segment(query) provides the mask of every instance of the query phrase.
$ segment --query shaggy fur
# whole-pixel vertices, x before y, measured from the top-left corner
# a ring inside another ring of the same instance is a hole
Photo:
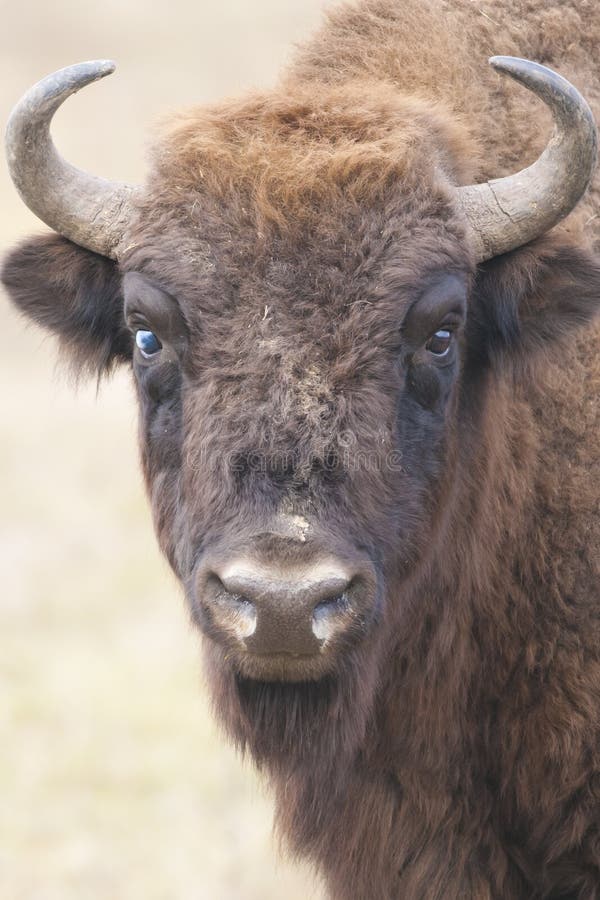
[[[595,63],[600,27],[589,0],[502,0],[364,0],[335,10],[274,91],[182,114],[169,123],[154,152],[150,176],[119,267],[55,236],[31,240],[7,257],[2,281],[21,310],[56,332],[76,363],[98,368],[131,357],[140,399],[142,458],[160,544],[185,586],[194,618],[202,624],[196,574],[206,552],[236,553],[281,507],[311,519],[328,545],[368,555],[377,579],[376,613],[359,640],[334,648],[327,674],[316,680],[263,680],[217,640],[207,639],[205,651],[216,713],[230,736],[268,772],[277,796],[277,823],[293,851],[314,861],[336,900],[504,900],[600,897],[600,412],[598,210],[599,179],[575,213],[549,236],[476,268],[451,186],[517,170],[538,154],[546,135],[547,113],[528,93],[491,72],[485,61],[491,53],[526,56],[554,66],[574,81],[598,110],[600,83]],[[437,303],[450,284],[463,300],[453,307],[454,350],[444,365],[425,352]],[[129,335],[143,327],[157,332],[164,348],[156,360],[142,360]]]

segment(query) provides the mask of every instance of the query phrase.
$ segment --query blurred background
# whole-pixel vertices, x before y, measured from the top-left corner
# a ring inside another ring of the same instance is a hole
[[[2,412],[0,426],[0,900],[253,900],[322,898],[322,892],[310,871],[281,859],[271,829],[272,808],[267,788],[219,736],[210,714],[201,672],[199,638],[190,628],[181,593],[156,549],[137,465],[135,405],[126,371],[102,385],[71,386],[56,362],[54,341],[15,317],[4,296],[0,298]],[[102,176],[140,181],[153,121],[181,106],[210,101],[255,86],[268,86],[289,56],[293,43],[306,38],[318,22],[325,0],[181,0],[152,4],[137,0],[32,0],[3,5],[0,38],[0,118],[3,128],[10,109],[24,90],[48,72],[82,60],[109,56],[119,63],[116,74],[70,99],[56,117],[53,137],[67,159]],[[0,251],[41,226],[19,201],[2,161],[0,168]]]

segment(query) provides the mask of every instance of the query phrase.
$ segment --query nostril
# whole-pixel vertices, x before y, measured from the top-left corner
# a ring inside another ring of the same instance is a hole
[[[213,614],[219,625],[239,639],[244,639],[253,635],[257,626],[257,612],[255,604],[248,598],[240,594],[233,593],[227,590],[219,577],[215,575],[211,576],[213,601],[212,605]]]
[[[313,610],[312,621],[312,629],[315,636],[318,640],[329,640],[337,629],[337,625],[340,621],[343,615],[349,609],[349,599],[345,592],[329,598],[318,603]]]

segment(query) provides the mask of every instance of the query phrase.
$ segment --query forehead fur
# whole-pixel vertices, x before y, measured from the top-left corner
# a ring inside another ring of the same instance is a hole
[[[153,155],[153,167],[149,185],[153,191],[158,185],[163,200],[177,207],[185,197],[195,196],[228,202],[234,195],[258,227],[283,229],[319,218],[342,198],[345,203],[379,205],[402,186],[409,199],[424,186],[439,182],[463,183],[473,178],[465,161],[475,156],[464,129],[433,102],[401,95],[389,84],[362,81],[338,87],[297,85],[292,95],[285,91],[251,95],[207,108],[193,109],[176,116],[167,123]]]
[[[220,380],[250,373],[273,372],[274,360],[286,359],[285,384],[301,384],[304,396],[321,397],[323,382],[313,365],[324,367],[338,383],[353,373],[379,370],[375,348],[386,346],[397,332],[404,309],[433,272],[470,269],[470,256],[461,215],[456,212],[451,185],[466,178],[462,161],[469,158],[462,129],[427,101],[403,98],[385,84],[359,85],[257,95],[178,115],[168,123],[154,153],[153,166],[122,263],[125,269],[143,271],[176,297],[188,321],[199,369],[214,369]],[[372,340],[356,342],[356,334],[370,335]]]

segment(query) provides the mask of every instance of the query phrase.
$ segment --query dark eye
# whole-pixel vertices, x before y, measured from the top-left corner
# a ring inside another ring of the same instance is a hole
[[[144,358],[150,358],[159,352],[162,348],[162,344],[153,332],[144,330],[137,330],[135,336],[136,344]]]
[[[449,353],[453,337],[453,333],[447,329],[440,329],[434,334],[426,344],[426,348],[429,352],[438,357],[444,357]]]

